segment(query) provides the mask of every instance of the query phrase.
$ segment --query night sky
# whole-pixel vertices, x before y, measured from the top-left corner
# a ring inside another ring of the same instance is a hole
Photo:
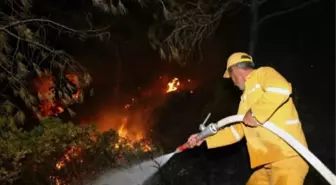
[[[83,1],[70,2],[63,0],[61,4],[50,3],[43,1],[35,11],[42,15],[49,14],[50,18],[71,26],[80,27],[85,25],[85,12],[91,12],[95,25],[100,26],[111,24],[111,31],[118,32],[118,36],[112,36],[113,40],[101,42],[93,39],[84,42],[74,39],[69,39],[66,35],[59,38],[50,35],[50,43],[56,47],[63,49],[71,54],[89,70],[92,75],[95,95],[78,108],[80,118],[88,113],[88,109],[82,107],[90,107],[90,111],[95,112],[109,100],[113,99],[112,93],[115,84],[116,62],[115,43],[117,43],[120,57],[123,63],[122,78],[122,89],[124,94],[132,94],[135,86],[149,86],[157,80],[160,75],[183,76],[195,79],[199,84],[200,89],[206,89],[207,96],[213,96],[213,91],[219,84],[229,92],[227,96],[223,97],[223,101],[230,102],[226,106],[233,107],[225,112],[217,117],[235,112],[240,92],[235,89],[229,80],[222,79],[227,57],[234,51],[247,51],[249,35],[249,11],[243,8],[235,14],[228,16],[224,16],[220,25],[214,36],[203,44],[204,57],[201,63],[193,62],[183,67],[161,60],[158,53],[150,48],[147,38],[147,30],[152,17],[137,7],[133,7],[134,11],[125,17],[116,19],[91,8]],[[275,17],[263,23],[259,28],[257,48],[254,59],[257,66],[273,66],[292,83],[299,112],[311,151],[327,165],[335,173],[335,1],[329,0],[320,0],[299,10],[281,16]],[[169,115],[174,118],[174,125],[183,125],[181,119],[185,121],[190,120],[194,128],[182,127],[183,137],[172,143],[176,144],[185,140],[188,135],[197,130],[197,125],[204,116],[190,117],[202,111],[187,111],[191,106],[181,104],[198,100],[194,99],[190,101],[181,101],[178,106],[183,106],[185,110],[185,116],[180,115],[184,112],[171,111]],[[277,10],[283,9],[304,2],[300,0],[269,0],[265,8],[261,10],[261,15]],[[207,101],[201,101],[199,107],[205,105]],[[132,21],[128,24],[122,24],[123,21]],[[169,137],[169,130],[164,137]],[[220,158],[219,153],[213,155]],[[172,125],[166,125],[166,130]]]

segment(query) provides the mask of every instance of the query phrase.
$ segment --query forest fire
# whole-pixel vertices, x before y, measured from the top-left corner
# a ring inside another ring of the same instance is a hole
[[[119,137],[116,143],[110,146],[117,151],[122,151],[124,147],[133,150],[140,150],[144,152],[149,152],[153,150],[152,145],[146,140],[150,127],[154,123],[152,111],[158,107],[163,105],[165,101],[165,94],[176,91],[185,90],[190,90],[193,85],[190,79],[186,79],[183,84],[181,82],[179,78],[175,77],[171,81],[165,82],[159,86],[155,86],[158,91],[153,90],[152,92],[158,92],[158,94],[153,94],[149,97],[156,97],[153,101],[149,101],[142,102],[141,97],[129,97],[130,101],[124,103],[124,105],[111,105],[106,102],[97,115],[91,115],[89,120],[96,123],[97,128],[101,133],[112,129],[117,133]],[[72,159],[80,160],[81,151],[83,152],[81,148],[73,146],[65,152],[62,158],[55,165],[56,170],[64,169],[66,165],[70,163]],[[45,110],[43,115],[57,115],[65,111],[61,104],[57,104],[57,101],[53,101],[48,104],[41,104],[42,110]],[[46,96],[50,89],[54,88],[52,77],[47,77],[44,81],[43,85],[39,84],[39,93]],[[66,75],[67,78],[71,83],[76,85],[78,79],[73,75]],[[71,98],[75,100],[79,99],[81,91],[78,89]],[[60,178],[52,176],[53,180],[59,185],[63,184]],[[40,79],[40,83],[44,79]],[[50,95],[54,98],[54,94]]]
[[[142,143],[142,151],[150,151],[152,150],[149,144],[145,144],[144,140],[148,138],[148,134],[151,126],[154,122],[152,112],[157,108],[164,105],[165,101],[165,94],[176,91],[183,90],[192,91],[194,84],[190,79],[185,79],[184,83],[182,84],[179,78],[175,77],[168,81],[168,77],[164,76],[165,77],[160,76],[161,81],[155,81],[153,85],[147,88],[137,88],[149,93],[143,93],[138,97],[126,97],[130,100],[121,105],[112,105],[104,104],[95,116],[89,116],[91,117],[82,124],[89,121],[96,123],[97,129],[102,132],[112,129],[116,131],[121,138],[115,146],[116,149],[120,148],[122,144],[133,148],[134,143]],[[126,140],[129,143],[125,143]]]
[[[133,97],[130,102],[124,105],[124,111],[106,111],[101,112],[97,119],[98,125],[98,129],[101,131],[105,131],[112,128],[117,131],[118,135],[121,137],[119,141],[115,146],[115,148],[119,148],[121,144],[127,145],[132,148],[135,142],[139,142],[143,151],[151,151],[152,149],[149,144],[143,142],[146,137],[146,133],[148,132],[149,125],[153,124],[152,123],[151,116],[151,111],[149,110],[154,110],[156,107],[161,106],[163,101],[161,103],[156,101],[149,104],[145,109],[146,105],[138,105],[136,100]],[[181,88],[183,88],[181,83],[179,79],[175,76],[168,84],[163,95],[161,90],[159,97],[162,97],[166,93],[177,91]],[[192,80],[188,79],[186,83],[190,84]],[[128,142],[127,144],[123,139],[124,137]],[[156,96],[153,93],[152,96]],[[162,89],[162,85],[160,88]],[[150,107],[148,110],[148,106]],[[159,78],[162,79],[162,77]]]
[[[133,146],[135,142],[139,142],[141,151],[145,152],[149,152],[153,150],[150,144],[144,140],[143,141],[143,136],[141,132],[140,132],[136,135],[129,134],[129,131],[126,129],[127,119],[126,117],[123,121],[122,125],[120,127],[117,131],[119,138],[117,142],[112,146],[115,150],[116,151],[123,148],[127,148],[135,151],[137,149]],[[77,146],[71,146],[64,154],[61,159],[56,162],[55,166],[56,170],[60,170],[64,169],[72,160],[80,161],[78,162],[82,163],[84,162],[81,157],[81,155],[83,151],[81,147]],[[49,179],[53,181],[56,185],[67,185],[60,177],[54,176],[50,176]],[[123,158],[122,154],[121,156],[117,156],[121,158]],[[93,141],[96,142],[95,138]],[[134,137],[129,137],[129,136],[133,136]]]

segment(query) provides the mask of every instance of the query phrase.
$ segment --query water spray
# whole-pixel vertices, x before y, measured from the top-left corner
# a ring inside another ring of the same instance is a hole
[[[96,181],[93,185],[106,185],[110,184],[117,185],[145,185],[147,181],[157,173],[159,167],[164,165],[172,157],[176,154],[184,151],[190,148],[188,142],[178,147],[174,152],[159,157],[153,160],[149,160],[142,163],[134,166],[129,169],[117,170],[112,171],[103,176]],[[336,177],[318,158],[303,145],[292,136],[285,131],[274,124],[275,123],[267,122],[260,126],[265,128],[273,133],[278,136],[286,142],[293,148],[325,178],[327,182],[332,185],[336,185]],[[234,123],[242,122],[244,115],[237,115],[229,116],[220,120],[216,123],[210,123],[207,127],[205,124],[210,116],[210,112],[202,124],[200,124],[199,128],[201,132],[197,134],[196,139],[199,141],[216,134],[218,131],[224,127]]]

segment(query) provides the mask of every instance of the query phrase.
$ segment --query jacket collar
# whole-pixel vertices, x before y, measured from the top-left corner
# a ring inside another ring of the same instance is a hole
[[[249,78],[250,79],[255,75],[256,71],[257,70],[253,70],[253,72],[252,70],[250,74],[246,76],[245,87],[245,89],[248,82]]]

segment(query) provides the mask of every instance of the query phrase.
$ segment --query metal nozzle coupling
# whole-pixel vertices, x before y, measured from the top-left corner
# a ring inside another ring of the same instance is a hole
[[[208,137],[213,135],[217,133],[218,130],[216,124],[212,123],[210,124],[206,127],[205,128],[202,132],[199,133],[197,137],[199,141],[200,140],[201,140]]]

